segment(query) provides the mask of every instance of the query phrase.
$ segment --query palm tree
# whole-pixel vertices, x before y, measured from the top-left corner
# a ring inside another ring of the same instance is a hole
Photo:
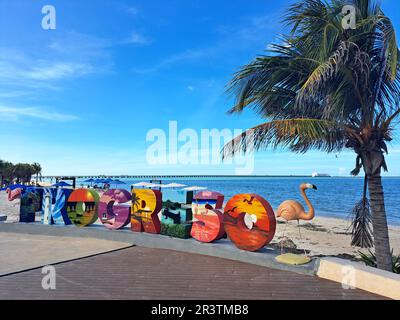
[[[329,152],[336,152],[348,148],[356,153],[356,167],[352,174],[357,175],[364,170],[369,193],[374,241],[378,267],[391,272],[391,254],[381,175],[382,170],[386,171],[385,154],[388,150],[386,143],[392,140],[393,125],[400,112],[400,56],[396,41],[395,31],[390,20],[383,12],[379,5],[371,0],[304,0],[291,6],[284,18],[284,23],[292,28],[290,34],[282,37],[281,43],[273,44],[266,55],[260,56],[237,72],[227,90],[237,99],[230,113],[237,113],[247,108],[254,110],[265,122],[245,132],[228,143],[222,150],[223,157],[233,156],[237,152],[259,151],[268,147],[283,146],[294,152],[304,152],[313,149]],[[356,29],[345,29],[342,24],[344,16],[342,12],[343,6],[351,4],[356,10]]]
[[[31,181],[32,177],[35,173],[35,171],[31,164],[23,163],[19,163],[13,166],[13,178],[17,178],[17,182],[26,183]]]
[[[0,187],[3,187],[3,182],[5,178],[6,164],[6,162],[5,161],[0,159]]]
[[[33,170],[33,172],[36,176],[36,185],[38,182],[38,178],[40,174],[41,177],[42,169],[42,168],[40,164],[36,162],[31,165]]]
[[[10,162],[0,160],[0,168],[1,184],[2,187],[5,182],[7,182],[8,183],[12,181],[14,177],[13,175],[14,171],[14,165]]]

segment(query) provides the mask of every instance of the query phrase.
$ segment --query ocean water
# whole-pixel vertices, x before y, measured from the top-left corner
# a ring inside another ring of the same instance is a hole
[[[298,200],[305,206],[304,200],[302,198],[299,191],[299,185],[304,182],[315,184],[319,190],[308,190],[307,193],[316,210],[317,215],[332,217],[348,218],[355,204],[362,198],[363,184],[363,178],[296,178],[292,177],[250,178],[233,178],[175,179],[162,179],[163,184],[174,182],[181,183],[190,186],[199,186],[206,187],[211,191],[219,192],[225,195],[225,201],[229,200],[233,195],[241,193],[255,193],[260,195],[266,199],[271,205],[275,209],[284,201],[289,199]],[[383,182],[388,220],[390,224],[400,225],[400,206],[398,194],[400,190],[400,178],[384,177]],[[116,187],[130,190],[131,184],[145,180],[120,179],[126,183],[126,184],[116,186],[111,184],[112,188]],[[79,186],[82,182],[78,180],[76,185]]]

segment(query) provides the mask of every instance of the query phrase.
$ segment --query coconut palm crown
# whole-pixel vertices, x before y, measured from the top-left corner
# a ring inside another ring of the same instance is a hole
[[[235,104],[229,113],[239,113],[247,108],[254,110],[265,122],[254,128],[248,130],[223,147],[222,154],[224,158],[240,152],[258,151],[271,147],[283,146],[294,152],[306,152],[313,149],[329,152],[337,152],[348,148],[356,153],[356,166],[352,174],[357,175],[364,169],[369,192],[375,250],[379,269],[391,270],[391,257],[381,175],[382,170],[388,170],[384,156],[388,152],[387,143],[392,140],[395,123],[400,112],[400,57],[395,31],[390,19],[384,14],[379,4],[371,0],[304,0],[290,6],[282,22],[292,30],[288,35],[281,37],[280,43],[272,44],[267,54],[260,56],[237,72],[227,89],[235,98]],[[351,5],[356,9],[355,29],[345,27],[343,9],[344,5]]]

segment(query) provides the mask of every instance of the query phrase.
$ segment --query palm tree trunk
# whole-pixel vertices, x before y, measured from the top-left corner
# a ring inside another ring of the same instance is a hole
[[[381,176],[379,172],[368,177],[368,185],[372,215],[372,219],[374,238],[375,250],[378,268],[384,270],[392,272],[392,257],[390,247],[388,228],[385,208],[384,195]]]

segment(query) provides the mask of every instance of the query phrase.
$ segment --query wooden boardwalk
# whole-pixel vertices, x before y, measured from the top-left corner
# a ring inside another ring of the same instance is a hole
[[[55,265],[57,275],[56,290],[43,290],[41,284],[42,279],[41,268],[11,275],[0,277],[0,299],[187,299],[193,300],[198,299],[226,300],[233,299],[359,299],[383,299],[378,296],[359,290],[343,290],[340,284],[320,279],[316,277],[265,268],[240,262],[205,256],[166,250],[133,247],[117,251]]]

